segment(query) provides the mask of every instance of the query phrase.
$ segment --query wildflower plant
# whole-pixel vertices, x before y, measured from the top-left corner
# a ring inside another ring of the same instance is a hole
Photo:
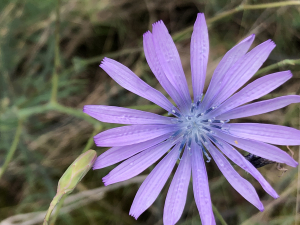
[[[112,59],[104,58],[100,66],[113,79],[124,88],[160,106],[173,116],[167,117],[143,111],[112,106],[94,105],[84,105],[84,112],[102,122],[124,124],[130,125],[107,130],[96,135],[94,139],[97,146],[112,147],[98,157],[92,169],[100,169],[123,161],[107,175],[103,179],[105,186],[111,184],[129,179],[139,174],[161,158],[163,158],[150,173],[137,192],[130,210],[130,215],[137,219],[155,200],[164,186],[177,161],[179,163],[168,191],[165,203],[163,220],[165,225],[174,225],[180,218],[185,205],[189,183],[192,177],[193,189],[195,201],[201,217],[202,224],[207,225],[215,224],[205,163],[213,159],[232,187],[262,212],[264,208],[253,186],[236,172],[227,158],[253,176],[260,183],[264,190],[274,198],[278,198],[278,194],[270,185],[260,173],[235,147],[272,161],[296,167],[298,163],[288,153],[273,145],[300,145],[300,131],[293,128],[276,125],[253,123],[229,123],[230,119],[241,118],[266,113],[300,101],[300,96],[292,95],[246,104],[263,96],[274,90],[292,77],[291,71],[283,71],[267,75],[257,79],[239,90],[243,86],[248,82],[263,64],[275,46],[274,42],[268,40],[248,51],[254,39],[254,35],[249,36],[226,53],[215,70],[206,93],[203,94],[209,51],[208,32],[204,14],[199,13],[195,23],[190,45],[191,61],[191,70],[193,93],[193,102],[190,96],[188,86],[177,49],[166,27],[162,21],[153,24],[152,32],[146,32],[143,37],[143,43],[146,59],[154,75],[176,105],[175,107],[162,93],[145,83],[127,67]]]

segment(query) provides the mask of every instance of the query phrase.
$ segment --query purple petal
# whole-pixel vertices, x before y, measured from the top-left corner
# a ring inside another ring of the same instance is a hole
[[[164,142],[159,144],[155,146],[153,146],[134,156],[130,158],[123,162],[115,168],[107,175],[103,177],[103,181],[105,185],[106,186],[114,183],[123,181],[131,178],[141,173],[142,172],[151,165],[164,155],[174,144],[174,143],[170,141],[166,141]]]
[[[148,112],[132,109],[120,107],[111,106],[97,105],[85,105],[83,111],[85,113],[102,122],[112,123],[125,124],[172,124],[171,117],[167,117]]]
[[[202,107],[205,108],[209,108],[212,106],[211,103],[212,100],[215,96],[220,90],[220,86],[222,83],[224,79],[224,77],[228,70],[244,55],[245,55],[248,50],[253,42],[255,35],[253,34],[248,37],[235,46],[227,52],[218,65],[214,72],[210,83],[207,91],[205,95],[202,103]]]
[[[300,145],[300,131],[294,128],[284,126],[267,124],[253,123],[232,123],[228,124],[224,124],[223,128],[227,130],[231,134],[238,137],[245,138],[277,145]]]
[[[230,135],[222,132],[217,129],[212,128],[215,133],[215,137],[216,136],[233,145],[248,152],[275,162],[284,163],[293,167],[296,167],[298,164],[291,156],[282,150],[277,147],[265,143],[247,139],[245,139]]]
[[[217,117],[217,119],[223,120],[240,118],[245,117],[262,114],[265,113],[273,111],[284,107],[290,104],[295,103],[299,103],[300,101],[300,96],[296,95],[289,95],[287,96],[283,96],[268,100],[266,100],[250,104],[233,109]]]
[[[125,146],[112,147],[99,156],[94,164],[93,169],[100,169],[114,164],[124,160],[142,151],[159,143],[165,140],[171,136],[170,132],[166,134],[150,140],[136,144]]]
[[[212,105],[217,106],[220,104],[230,96],[247,82],[258,70],[267,58],[272,50],[274,49],[275,45],[271,40],[268,40],[254,48],[235,63],[227,72],[224,76],[224,81],[220,87],[220,91],[216,97],[212,102]]]
[[[159,21],[153,24],[153,39],[156,52],[161,65],[167,77],[171,83],[176,89],[178,93],[182,96],[186,104],[190,105],[191,101],[187,83],[184,72],[182,66],[179,54],[170,34],[169,33],[166,27],[162,21]]]
[[[134,144],[146,141],[177,130],[179,128],[174,125],[132,125],[130,126],[126,126],[114,128],[104,131],[94,136],[94,140],[97,146],[106,147],[118,146],[122,146]]]
[[[201,221],[203,225],[211,225],[215,224],[213,218],[213,214],[210,194],[206,169],[203,158],[203,154],[202,151],[198,145],[197,146],[193,140],[191,148],[192,154],[192,168],[193,186],[194,196],[197,207],[200,215]]]
[[[216,137],[214,138],[219,142],[215,143],[220,150],[231,160],[236,164],[247,172],[251,174],[261,185],[266,192],[272,196],[272,197],[277,198],[279,197],[275,190],[270,185],[256,168],[242,155],[235,149],[224,141]]]
[[[128,68],[120,63],[114,60],[108,58],[104,58],[100,66],[106,73],[120,85],[126,89],[160,106],[166,110],[166,111],[170,111],[173,107],[172,103],[160,92],[147,84],[137,76]]]
[[[259,98],[267,94],[275,89],[284,83],[292,77],[292,75],[290,71],[284,71],[282,72],[274,73],[257,79],[248,85],[228,99],[218,108],[211,113],[210,112],[210,116],[215,117],[236,107],[248,102]]]
[[[144,51],[147,62],[153,73],[161,85],[166,91],[169,95],[174,101],[179,108],[186,106],[186,104],[178,93],[174,87],[170,82],[166,76],[161,66],[156,54],[154,46],[153,39],[152,35],[150,31],[147,31],[143,36],[143,41]]]
[[[174,176],[170,186],[168,192],[165,203],[164,210],[163,221],[164,225],[173,225],[177,223],[181,216],[185,206],[188,189],[191,173],[191,161],[189,151],[185,150],[182,158]]]
[[[217,165],[225,177],[235,190],[241,194],[244,198],[256,207],[261,211],[263,211],[264,207],[259,198],[254,187],[246,180],[239,175],[234,169],[228,161],[221,152],[217,149],[209,142],[207,144],[207,148],[212,156]]]
[[[137,219],[145,210],[151,206],[161,191],[171,173],[178,158],[180,144],[177,144],[158,164],[147,177],[140,187],[135,197],[130,210],[130,215]]]
[[[197,102],[202,94],[204,86],[207,66],[209,51],[209,46],[208,31],[206,23],[204,13],[198,13],[191,39],[191,45],[190,49],[191,53],[191,68],[192,80],[194,96],[194,102]]]

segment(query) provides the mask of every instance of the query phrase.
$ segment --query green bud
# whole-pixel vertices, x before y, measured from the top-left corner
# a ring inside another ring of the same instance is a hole
[[[93,150],[89,150],[79,156],[68,168],[59,180],[57,189],[57,193],[64,194],[69,194],[73,191],[76,186],[86,174],[90,169],[93,165],[97,157],[97,153]]]

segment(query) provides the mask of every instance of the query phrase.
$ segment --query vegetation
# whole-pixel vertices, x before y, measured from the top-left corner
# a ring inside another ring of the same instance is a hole
[[[197,12],[204,12],[209,25],[210,47],[210,55],[208,77],[212,75],[214,69],[223,55],[246,35],[256,33],[254,46],[268,39],[272,39],[277,45],[262,69],[256,74],[259,76],[278,71],[291,70],[294,75],[292,79],[266,97],[270,98],[290,94],[300,94],[300,1],[216,0],[212,1],[198,0],[177,0],[173,1],[161,0],[55,0],[0,0],[0,7],[0,220],[0,224],[41,224],[51,201],[55,195],[58,181],[70,164],[82,153],[91,148],[96,150],[99,155],[107,149],[94,146],[93,139],[94,134],[117,125],[100,123],[81,112],[85,104],[96,104],[124,106],[161,113],[166,113],[157,107],[122,88],[98,67],[104,56],[113,58],[132,69],[135,73],[152,86],[162,90],[146,63],[142,48],[142,34],[151,28],[151,24],[158,20],[163,20],[169,29],[178,47],[190,87],[191,85],[189,55],[190,36]],[[104,187],[101,178],[107,174],[114,166],[98,170],[90,171],[69,197],[64,199],[53,214],[51,224],[56,220],[56,224],[107,224],[111,225],[142,224],[161,225],[164,202],[171,178],[157,200],[137,221],[128,215],[129,209],[138,187],[150,170],[146,170],[142,175],[128,181]],[[277,169],[275,165],[269,165],[259,169],[279,194],[280,198],[275,200],[266,194],[255,180],[241,169],[236,167],[237,171],[254,185],[265,206],[265,212],[260,212],[244,199],[232,188],[212,161],[207,166],[212,199],[218,224],[249,224],[259,224],[282,225],[299,224],[300,182],[298,178],[299,169],[288,167],[285,173]],[[262,115],[239,119],[240,122],[260,122],[290,126],[300,129],[300,114],[299,105],[293,104],[283,109]],[[200,218],[190,189],[183,216],[178,224],[201,224]],[[298,160],[298,147],[290,147],[294,152],[294,158]],[[288,152],[288,147],[282,147]]]

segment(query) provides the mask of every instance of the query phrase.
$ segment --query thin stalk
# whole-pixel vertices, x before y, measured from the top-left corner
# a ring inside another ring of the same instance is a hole
[[[56,210],[50,221],[50,225],[54,225],[59,214],[60,209],[62,208],[64,201],[67,196],[67,194],[64,194],[60,200],[57,205]]]
[[[266,73],[271,70],[275,69],[288,65],[300,65],[300,59],[290,60],[292,59],[286,59],[284,60],[283,60],[277,63],[271,65],[259,70],[254,76],[255,76]]]
[[[212,207],[214,214],[219,220],[222,225],[227,225],[226,221],[224,219],[220,213],[219,212],[217,208],[212,204]]]
[[[52,201],[51,202],[46,214],[45,218],[44,219],[43,225],[48,225],[49,223],[50,218],[51,214],[55,207],[58,203],[59,202],[62,200],[64,200],[63,195],[64,194],[56,194]],[[57,213],[58,208],[56,211]]]
[[[53,103],[55,104],[50,104],[52,105],[52,109],[66,114],[71,115],[78,118],[85,120],[90,123],[94,125],[97,125],[101,127],[102,129],[102,124],[93,118],[82,112],[82,110],[74,109],[73,108],[64,106],[58,103]]]
[[[94,143],[94,137],[99,131],[100,133],[101,127],[97,126],[94,128],[94,130],[91,136],[88,140],[86,145],[83,151],[81,152],[83,153],[87,151],[91,148]]]
[[[300,5],[300,1],[283,1],[279,2],[262,4],[250,5],[245,4],[245,5],[242,4],[238,6],[233,9],[222,12],[213,17],[209,19],[207,19],[207,22],[208,26],[212,24],[217,21],[241,11],[248,10],[252,10],[263,9],[280,7],[287,6]],[[189,36],[186,35],[189,34],[193,31],[193,26],[191,26],[172,36],[175,42],[181,40],[185,39]]]
[[[96,120],[84,113],[80,110],[69,107],[64,106],[58,103],[51,102],[46,104],[38,106],[30,107],[23,109],[18,110],[17,113],[17,117],[21,119],[24,119],[30,116],[37,114],[42,113],[53,110],[56,111],[70,115],[84,120],[96,126],[100,126],[102,129],[102,125],[100,122]]]
[[[8,165],[13,157],[18,145],[20,138],[20,136],[22,128],[23,120],[19,120],[15,135],[11,146],[6,157],[3,165],[0,169],[0,180],[1,178],[8,166]]]
[[[60,73],[61,68],[60,57],[60,50],[59,46],[60,40],[60,0],[56,0],[56,13],[55,32],[55,48],[54,65],[54,69],[52,79],[52,86],[51,97],[50,101],[52,102],[56,102],[57,101],[58,83],[58,76]]]

